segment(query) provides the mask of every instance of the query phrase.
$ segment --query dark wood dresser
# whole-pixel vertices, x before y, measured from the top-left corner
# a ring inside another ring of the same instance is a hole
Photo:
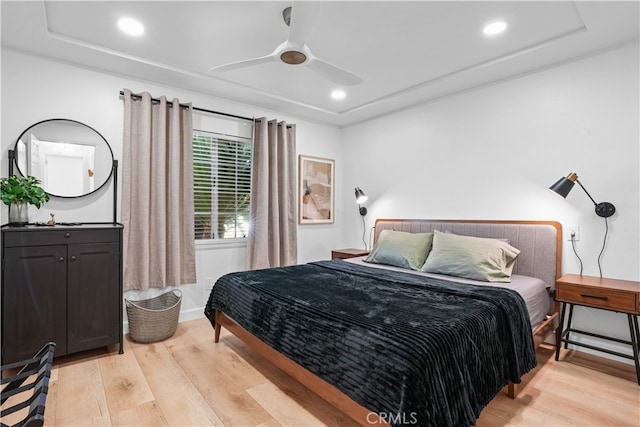
[[[50,340],[56,343],[55,357],[119,343],[120,354],[123,350],[122,275],[122,224],[84,224],[69,226],[49,226],[2,227],[2,283],[1,287],[2,315],[1,338],[2,364],[28,359]]]

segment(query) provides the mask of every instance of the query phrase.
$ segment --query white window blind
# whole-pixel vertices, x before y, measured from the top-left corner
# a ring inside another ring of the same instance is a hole
[[[233,239],[244,238],[248,235],[249,217],[251,169],[251,139],[202,131],[194,131],[193,140],[194,174],[195,239]]]

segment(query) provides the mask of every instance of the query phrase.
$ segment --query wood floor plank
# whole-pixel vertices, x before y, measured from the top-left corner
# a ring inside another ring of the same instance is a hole
[[[540,410],[537,403],[530,395],[522,397],[519,396],[517,402],[506,395],[497,395],[482,413],[476,424],[476,427],[503,426],[552,426],[556,427],[574,425],[573,423],[569,423],[563,418],[558,418],[554,412],[548,413],[544,410]]]
[[[265,376],[259,371],[253,368],[248,361],[237,353],[233,347],[226,345],[220,345],[211,340],[206,340],[199,343],[197,347],[210,354],[214,354],[219,365],[229,367],[224,371],[236,385],[242,388],[247,389],[263,383],[267,381]],[[221,340],[236,340],[238,339],[227,332],[221,335]],[[204,332],[213,338],[213,329]]]
[[[272,418],[267,411],[263,408],[242,388],[237,386],[232,378],[225,373],[230,367],[219,363],[206,343],[204,349],[199,343],[179,349],[172,353],[190,380],[226,426],[251,426],[260,424]]]
[[[515,400],[509,398],[502,394],[493,399],[482,413],[477,423],[478,427],[499,425],[534,426],[638,426],[640,422],[640,389],[635,382],[629,380],[630,366],[600,358],[592,359],[590,363],[599,362],[599,370],[617,372],[617,376],[594,370],[566,361],[555,362],[554,357],[555,349],[541,348],[537,350],[538,364],[533,375],[529,374],[524,378],[522,389]],[[583,356],[576,355],[577,360],[583,360]],[[500,420],[505,424],[499,424],[496,420]],[[586,355],[588,360],[594,356]]]
[[[45,426],[72,426],[205,425],[280,427],[304,425],[353,426],[352,420],[297,382],[224,330],[219,344],[213,343],[213,330],[205,318],[180,324],[175,336],[160,343],[142,344],[125,340],[125,355],[117,355],[117,349],[97,350],[55,360],[45,414]],[[636,382],[633,366],[574,351],[563,352],[561,362],[554,361],[554,347],[542,347],[537,350],[538,364],[533,373],[524,377],[516,399],[509,399],[503,391],[484,408],[476,427],[599,426],[640,426],[640,387]]]
[[[207,320],[202,322],[187,322],[179,323],[176,332],[173,337],[169,340],[164,341],[164,344],[171,350],[182,348],[190,345],[213,341],[214,336],[213,333],[213,328]]]
[[[264,383],[248,390],[249,394],[263,407],[281,424],[285,426],[294,425],[301,427],[311,427],[325,424],[302,406],[293,400],[282,390],[271,383]]]
[[[239,339],[223,329],[220,341],[233,348],[236,353],[250,364],[254,370],[261,372],[269,382],[273,384],[284,392],[289,398],[294,400],[300,405],[306,408],[325,425],[346,427],[360,425],[352,419],[298,382],[294,380],[287,374],[260,355],[252,349],[248,347]]]
[[[58,391],[58,373],[59,369],[56,365],[52,366],[51,374],[49,382],[49,389],[47,395],[45,410],[44,417],[45,415],[45,425],[55,424],[56,415],[56,411]]]
[[[162,408],[162,412],[169,425],[182,425],[197,426],[201,425],[216,426],[223,426],[223,423],[196,388],[189,380],[184,372],[171,353],[163,343],[158,343],[134,347],[133,351],[158,405]]]
[[[562,407],[561,411],[554,409],[554,417],[567,425],[586,426],[599,426],[608,425],[617,426],[634,425],[627,422],[635,416],[636,424],[640,422],[638,406],[633,407],[627,402],[609,400],[605,393],[598,392],[595,396],[592,389],[584,388],[584,384],[577,385],[571,382],[574,377],[549,378],[545,383],[545,390],[536,400],[536,406],[547,413],[556,405]],[[565,396],[571,396],[571,400],[567,400]],[[583,402],[589,402],[588,406]]]
[[[258,427],[283,427],[282,424],[278,423],[276,420],[272,419],[269,420],[257,426]]]
[[[132,426],[143,427],[147,426],[151,427],[160,426],[165,426],[169,425],[163,414],[163,413],[156,401],[151,401],[130,408],[117,413],[112,416],[112,426]],[[177,425],[189,425],[184,423],[182,424],[174,424]]]
[[[110,415],[103,379],[98,360],[90,359],[76,363],[69,363],[59,366],[57,382],[57,397],[55,401],[55,425],[85,425],[102,426],[111,424]]]
[[[99,359],[100,370],[104,381],[104,387],[110,411],[113,414],[156,400],[149,386],[138,362],[130,346],[126,345],[124,354],[110,354]]]

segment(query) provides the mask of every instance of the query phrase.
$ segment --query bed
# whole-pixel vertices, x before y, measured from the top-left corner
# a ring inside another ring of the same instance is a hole
[[[481,410],[507,385],[509,395],[514,398],[520,378],[535,366],[535,347],[557,328],[558,310],[551,297],[560,270],[561,226],[558,222],[543,221],[422,220],[387,219],[375,221],[374,251],[366,259],[323,261],[289,267],[232,273],[219,278],[210,295],[204,312],[215,328],[215,341],[219,340],[220,328],[224,327],[300,382],[362,424],[409,424],[442,426],[473,425]],[[422,244],[428,234],[432,240],[423,268],[443,253],[444,242],[466,238],[513,248],[519,252],[509,266],[509,278],[489,285],[472,277],[459,279],[432,269],[425,272],[375,262],[391,236]],[[531,305],[530,296],[515,289],[522,277],[528,290],[527,281],[537,282],[544,295]]]

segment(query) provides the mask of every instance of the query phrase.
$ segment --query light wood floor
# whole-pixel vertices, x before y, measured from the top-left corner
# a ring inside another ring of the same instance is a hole
[[[107,425],[150,426],[351,426],[355,423],[247,348],[240,340],[223,330],[220,343],[213,343],[213,330],[206,319],[180,323],[175,335],[164,342],[146,345],[133,342],[126,337],[125,354],[118,356],[116,347],[57,359],[54,365],[45,415],[45,425],[103,426]],[[640,387],[636,382],[633,367],[576,352],[564,352],[560,363],[553,361],[553,348],[539,348],[537,375],[526,375],[516,400],[509,399],[503,391],[483,411],[476,426],[640,426]]]

